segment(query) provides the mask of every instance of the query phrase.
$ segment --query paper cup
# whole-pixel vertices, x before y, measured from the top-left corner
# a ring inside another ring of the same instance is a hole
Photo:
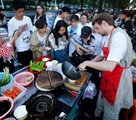
[[[46,65],[47,69],[45,70],[53,70],[54,69],[53,66],[53,62],[49,62],[51,61],[47,62],[46,61]]]

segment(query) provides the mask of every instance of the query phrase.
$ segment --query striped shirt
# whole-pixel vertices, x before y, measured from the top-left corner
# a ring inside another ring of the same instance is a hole
[[[0,37],[0,57],[6,57],[8,58],[12,55],[13,51],[12,53],[12,48],[8,46],[6,42],[3,43],[2,37]]]

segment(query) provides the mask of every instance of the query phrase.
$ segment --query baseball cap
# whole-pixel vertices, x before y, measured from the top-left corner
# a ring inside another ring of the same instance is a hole
[[[92,32],[90,27],[88,26],[84,26],[81,30],[81,38],[88,38],[89,36]]]

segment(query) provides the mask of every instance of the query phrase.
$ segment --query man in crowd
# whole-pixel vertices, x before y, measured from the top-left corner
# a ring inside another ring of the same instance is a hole
[[[119,120],[119,115],[121,108],[124,108],[129,109],[133,104],[132,80],[130,66],[132,59],[132,46],[131,41],[128,35],[125,31],[120,28],[114,28],[114,21],[112,17],[107,13],[100,13],[93,19],[93,23],[92,24],[94,27],[98,32],[100,34],[103,36],[107,36],[108,39],[105,42],[102,48],[103,52],[92,60],[90,61],[86,61],[80,64],[79,67],[80,70],[84,70],[86,67],[90,67],[98,70],[103,71],[100,86],[100,90],[99,94],[96,108],[95,113],[95,115],[97,118],[101,116],[104,111],[103,118],[105,120]]]

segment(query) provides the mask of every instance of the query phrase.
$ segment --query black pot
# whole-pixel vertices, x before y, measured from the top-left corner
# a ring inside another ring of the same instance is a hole
[[[66,61],[65,60],[62,64],[62,70],[66,77],[72,80],[76,80],[81,78],[80,72],[76,70],[78,69],[76,68],[70,63]]]
[[[56,104],[56,100],[54,95],[52,93],[48,93],[40,92],[35,94],[34,94],[30,97],[26,103],[26,108],[29,114],[33,117],[40,117],[47,114],[53,110]]]

